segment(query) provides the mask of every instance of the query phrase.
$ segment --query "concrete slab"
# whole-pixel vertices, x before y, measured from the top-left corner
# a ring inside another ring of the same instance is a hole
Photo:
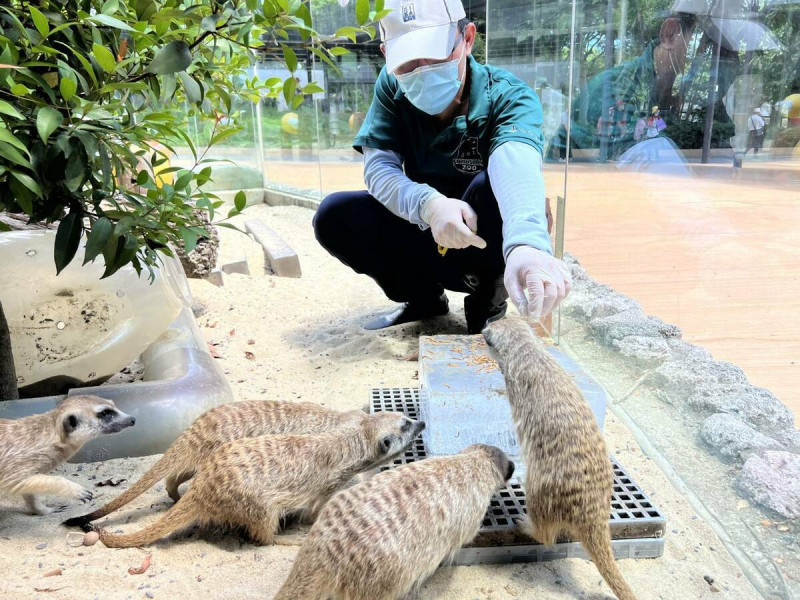
[[[226,274],[230,274],[234,273],[246,275],[250,276],[249,266],[246,257],[243,257],[239,259],[234,261],[230,261],[222,265],[221,270]]]
[[[298,255],[279,235],[260,219],[254,218],[246,220],[245,227],[248,233],[252,234],[256,241],[262,245],[268,267],[278,276],[299,278],[302,274]]]
[[[223,271],[218,266],[206,277],[204,279],[209,282],[218,287],[224,286],[224,282]]]
[[[511,415],[510,405],[507,401],[504,377],[489,351],[481,335],[420,336],[419,377],[422,394],[421,398],[420,417],[428,424],[422,437],[430,455],[442,455],[453,454],[474,443],[485,443],[499,447],[512,457],[519,457],[520,450]],[[606,398],[604,391],[596,382],[583,372],[575,362],[553,345],[548,350],[579,386],[591,408],[601,429],[604,425]]]

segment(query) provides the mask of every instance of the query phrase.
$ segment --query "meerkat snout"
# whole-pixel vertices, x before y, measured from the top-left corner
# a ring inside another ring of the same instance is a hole
[[[510,480],[513,475],[515,471],[515,464],[513,461],[509,460],[506,469],[505,479],[506,481]]]

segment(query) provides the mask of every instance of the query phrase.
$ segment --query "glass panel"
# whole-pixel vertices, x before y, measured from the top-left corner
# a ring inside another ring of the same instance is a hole
[[[570,70],[570,54],[572,3],[568,0],[531,1],[527,0],[491,0],[487,5],[485,50],[487,62],[493,66],[507,69],[535,90],[541,101],[543,114],[542,128],[546,142],[544,172],[546,192],[553,216],[557,216],[558,198],[565,197],[567,148],[567,129],[569,118]],[[550,233],[555,245],[558,223]],[[540,23],[548,23],[548,28],[541,28]],[[549,321],[544,325],[552,331]]]
[[[781,566],[786,539],[763,525],[771,497],[785,493],[773,490],[760,496],[746,493],[747,468],[741,466],[755,448],[743,450],[746,436],[764,440],[764,447],[792,448],[797,435],[785,406],[800,418],[799,326],[795,306],[800,289],[797,226],[800,216],[800,5],[795,0],[577,0],[571,106],[571,158],[567,176],[568,206],[567,249],[578,258],[590,277],[609,288],[578,282],[562,337],[610,393],[616,413],[652,445],[652,454],[670,465],[747,560],[763,593],[766,588],[785,590],[798,580],[798,564]],[[616,290],[641,304],[644,313],[612,292]],[[723,448],[722,438],[738,450]]]
[[[278,191],[312,197],[320,197],[320,185],[317,116],[313,97],[322,97],[322,93],[306,95],[304,102],[297,108],[290,108],[281,94],[278,98],[264,98],[257,109],[260,113],[261,135],[267,187]],[[321,86],[324,82],[324,73],[315,62],[313,54],[295,46],[299,66],[294,75],[299,81],[299,88],[312,80]],[[256,65],[254,72],[258,78],[265,81],[273,77],[285,78],[289,74],[279,61],[263,61]]]

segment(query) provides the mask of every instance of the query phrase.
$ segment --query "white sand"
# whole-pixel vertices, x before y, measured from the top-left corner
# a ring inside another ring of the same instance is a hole
[[[240,399],[266,398],[314,401],[340,410],[365,407],[370,386],[415,386],[417,363],[401,359],[415,351],[419,334],[465,331],[460,295],[451,294],[452,315],[425,326],[410,325],[387,332],[366,332],[358,327],[365,317],[388,303],[370,279],[355,275],[326,254],[315,242],[310,224],[312,212],[304,208],[250,207],[244,215],[262,217],[299,252],[304,276],[295,280],[264,276],[260,247],[244,236],[223,229],[222,258],[229,260],[247,254],[253,276],[227,275],[222,289],[202,281],[191,281],[195,299],[206,305],[207,312],[198,319],[207,340],[217,345],[220,361]],[[61,514],[38,518],[23,514],[21,500],[1,498],[0,509],[0,599],[89,599],[190,598],[271,599],[289,570],[297,549],[285,547],[255,547],[235,532],[191,530],[145,549],[108,550],[101,545],[73,548],[66,544],[67,530],[58,524],[66,517],[83,513],[87,507],[75,506]],[[620,567],[639,599],[746,599],[759,598],[711,529],[694,514],[689,505],[638,447],[630,434],[609,414],[605,431],[610,449],[667,516],[666,553],[660,560],[621,560]],[[447,568],[439,570],[418,595],[425,599],[587,598],[599,600],[611,594],[590,562],[572,559],[549,563]],[[98,505],[119,492],[156,460],[156,456],[77,466],[72,464],[58,470],[67,477],[104,493],[93,504]],[[160,485],[109,519],[107,526],[131,532],[158,516],[172,504]],[[126,573],[152,552],[152,566],[143,576]],[[118,488],[94,488],[95,482],[120,476],[129,479]],[[58,567],[64,574],[45,578],[44,574]],[[703,579],[707,575],[714,579],[713,587]]]

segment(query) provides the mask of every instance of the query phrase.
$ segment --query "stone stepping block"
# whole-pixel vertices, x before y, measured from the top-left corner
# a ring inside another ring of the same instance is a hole
[[[276,232],[260,219],[255,218],[245,221],[246,231],[252,235],[256,241],[262,245],[265,255],[265,259],[269,269],[278,276],[300,278],[302,273],[298,255]]]

